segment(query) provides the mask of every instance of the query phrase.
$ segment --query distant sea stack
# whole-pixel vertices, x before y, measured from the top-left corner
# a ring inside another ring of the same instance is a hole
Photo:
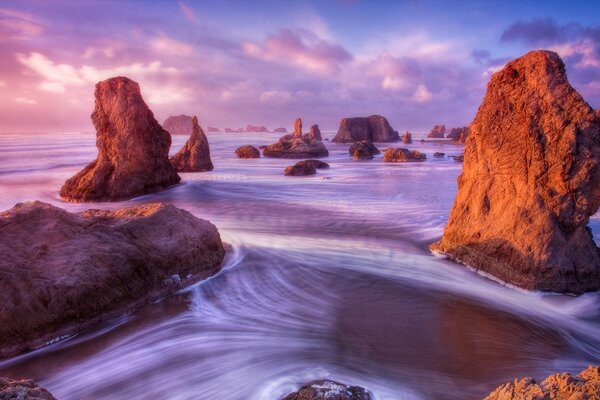
[[[192,129],[192,133],[190,137],[183,147],[171,158],[171,163],[178,172],[199,172],[210,171],[214,169],[214,167],[211,160],[208,140],[201,127],[199,126],[197,117],[195,116],[191,120]]]
[[[318,125],[316,124],[315,124],[311,126],[309,130],[309,139],[314,140],[322,141],[323,139]]]
[[[461,127],[459,128],[452,128],[448,134],[447,133],[446,138],[450,139],[453,141],[461,143],[465,143],[469,133],[469,127]]]
[[[225,133],[241,133],[245,131],[241,128],[235,129],[229,128],[225,128]]]
[[[207,127],[207,132],[214,133],[220,132],[219,128],[213,127],[209,127],[211,126]]]
[[[405,144],[412,144],[412,135],[409,131],[405,131],[403,134],[402,138],[402,142]]]
[[[265,132],[269,132],[267,128],[264,126],[259,126],[247,125],[246,129],[244,130],[247,132],[257,132],[261,133]]]
[[[192,125],[192,117],[187,115],[181,115],[177,116],[170,116],[165,120],[163,124],[163,128],[173,135],[191,135],[192,131],[191,127]]]
[[[180,178],[170,163],[168,157],[171,140],[170,134],[157,122],[141,96],[139,84],[125,77],[116,77],[97,83],[95,91],[95,108],[92,115],[92,120],[97,132],[98,157],[73,177],[66,181],[60,192],[61,197],[70,201],[111,201],[124,200],[163,189],[178,183]]]
[[[548,51],[532,51],[508,64],[491,78],[486,95],[471,125],[465,148],[463,170],[458,179],[458,192],[442,240],[430,246],[432,250],[446,254],[452,259],[488,273],[504,281],[526,289],[579,294],[600,289],[600,256],[587,223],[600,206],[600,120],[593,110],[568,82],[564,64],[556,53]]]
[[[340,126],[336,135],[332,141],[335,143],[352,143],[357,141],[368,140],[374,142],[394,142],[399,140],[399,134],[392,129],[387,119],[380,115],[372,115],[368,117],[343,118],[340,122]]]
[[[431,130],[428,135],[427,137],[430,138],[444,138],[444,135],[446,130],[445,125],[435,125]]]
[[[283,127],[279,127],[281,128],[277,128],[273,130],[273,132],[278,133],[287,133],[287,129]]]

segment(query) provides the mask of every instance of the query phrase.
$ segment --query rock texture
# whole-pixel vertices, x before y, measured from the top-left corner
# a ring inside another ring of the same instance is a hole
[[[14,380],[0,377],[0,400],[56,400],[50,392],[36,384],[33,380]]]
[[[405,144],[411,144],[412,142],[412,135],[409,131],[405,131],[402,137],[402,142]]]
[[[166,130],[173,135],[191,135],[192,131],[192,117],[187,115],[181,115],[177,116],[169,116],[164,122],[162,126]]]
[[[342,118],[339,128],[333,142],[338,143],[351,143],[356,141],[369,140],[373,142],[393,142],[399,140],[399,134],[392,129],[387,119],[379,115],[372,115],[368,117]]]
[[[459,128],[452,128],[446,137],[454,141],[461,143],[465,143],[469,133],[469,127],[463,127]]]
[[[19,203],[13,208],[0,214],[0,302],[2,309],[0,316],[0,358],[10,356],[39,347],[57,338],[73,334],[94,324],[179,290],[184,285],[212,275],[218,271],[224,255],[224,249],[217,228],[208,221],[199,219],[186,211],[167,204],[159,203],[134,206],[114,211],[89,210],[76,215],[42,202]]]
[[[458,192],[441,241],[430,246],[432,250],[446,254],[453,259],[490,274],[504,281],[527,289],[573,293],[577,294],[600,289],[600,256],[587,224],[590,216],[600,207],[600,121],[593,110],[569,84],[563,63],[557,54],[549,51],[533,51],[507,64],[504,69],[494,74],[489,82],[486,95],[471,126],[465,149],[463,171],[458,180]]]
[[[382,153],[372,142],[367,140],[362,141],[354,142],[349,148],[349,153],[355,160],[362,159],[372,159],[374,154],[375,155]]]
[[[199,126],[197,117],[195,115],[192,120],[192,134],[186,143],[171,159],[171,163],[178,172],[199,172],[210,171],[214,169],[214,167],[211,160],[208,140],[201,127]]]
[[[371,400],[374,398],[363,387],[345,385],[334,381],[321,380],[313,382],[302,387],[297,391],[286,396],[283,400]]]
[[[247,125],[246,129],[244,130],[247,132],[269,132],[267,128],[264,126],[259,126]]]
[[[310,128],[308,136],[310,140],[315,140],[322,141],[323,139],[318,125],[316,124],[315,124],[310,127]]]
[[[316,174],[316,169],[314,165],[309,163],[304,162],[300,162],[294,165],[286,167],[284,171],[284,176],[303,176],[312,175]]]
[[[296,118],[294,124],[293,138],[302,138],[302,122],[301,118]]]
[[[97,83],[95,91],[95,108],[91,118],[97,131],[97,139],[98,157],[73,177],[66,181],[60,192],[62,198],[72,201],[88,201],[123,200],[164,189],[179,182],[180,178],[170,163],[168,157],[171,140],[169,133],[160,126],[143,100],[137,83],[125,77],[116,77]]]
[[[409,150],[405,148],[389,148],[384,151],[383,158],[383,162],[406,162],[423,161],[426,159],[426,155],[416,150]]]
[[[281,128],[277,128],[272,132],[279,133],[287,133],[287,129],[283,127],[279,127]]]
[[[591,400],[600,399],[600,367],[596,366],[591,366],[574,377],[568,373],[557,374],[549,376],[539,384],[532,378],[525,378],[504,384],[493,391],[485,400],[523,400],[527,399],[534,400]]]
[[[260,158],[260,151],[256,147],[249,145],[246,145],[239,147],[235,152],[238,158],[244,159],[255,158]]]
[[[445,125],[435,125],[429,133],[427,137],[430,138],[444,138],[444,135],[446,130]]]

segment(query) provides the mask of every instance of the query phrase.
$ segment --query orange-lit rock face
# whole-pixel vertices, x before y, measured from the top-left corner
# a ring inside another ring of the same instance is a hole
[[[171,143],[171,138],[168,132],[161,127],[141,96],[139,84],[125,77],[115,77],[96,84],[95,96],[96,100],[92,120],[97,132],[98,157],[75,176],[66,181],[60,192],[61,197],[71,201],[90,201],[123,200],[163,189],[179,182],[180,178],[169,162],[168,153]]]
[[[587,225],[590,216],[597,211],[600,204],[600,121],[594,111],[568,83],[564,65],[556,53],[545,51],[534,51],[509,63],[491,78],[486,95],[470,128],[465,148],[463,172],[458,179],[458,192],[441,241],[432,245],[432,249],[508,282],[528,289],[576,293],[600,289],[600,257]]]
[[[191,122],[192,130],[192,134],[184,146],[171,158],[171,162],[174,168],[179,172],[197,172],[210,171],[214,169],[214,167],[211,160],[208,140],[201,127],[199,126],[197,117],[195,115]]]

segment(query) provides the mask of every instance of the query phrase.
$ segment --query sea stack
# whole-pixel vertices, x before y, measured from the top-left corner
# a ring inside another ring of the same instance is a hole
[[[283,136],[276,142],[266,147],[263,151],[264,157],[283,158],[312,158],[325,157],[329,155],[327,148],[321,141],[314,138],[314,131],[312,138],[310,134],[302,134],[302,122],[300,118],[296,118],[294,125],[294,132]]]
[[[405,131],[403,134],[402,138],[402,142],[405,144],[412,144],[412,135],[409,131]]]
[[[164,121],[162,126],[166,130],[172,135],[191,135],[192,131],[191,125],[192,121],[192,117],[187,115],[181,115],[177,116],[170,116]]]
[[[453,128],[449,131],[451,132],[446,135],[446,138],[450,139],[453,141],[461,143],[465,143],[469,133],[469,127],[467,126],[468,127]]]
[[[399,140],[399,134],[392,129],[387,119],[380,115],[372,115],[368,117],[343,118],[340,122],[340,126],[336,135],[332,141],[335,143],[352,143],[358,141],[368,140],[374,142],[394,142]]]
[[[95,108],[92,115],[92,120],[97,132],[98,157],[73,177],[66,181],[60,192],[61,197],[70,201],[111,201],[124,200],[163,189],[178,183],[180,178],[170,163],[168,157],[171,140],[170,134],[158,123],[142,98],[139,85],[126,77],[116,77],[97,83],[95,91]]]
[[[293,134],[294,138],[302,138],[302,122],[301,118],[296,118],[294,124],[294,130]]]
[[[431,130],[428,135],[427,137],[430,138],[444,138],[444,135],[446,130],[445,125],[435,125]]]
[[[315,140],[322,141],[323,139],[318,125],[316,124],[315,124],[311,126],[309,132],[309,139],[311,140]]]
[[[192,134],[186,143],[171,159],[171,163],[178,172],[199,172],[210,171],[214,169],[210,156],[210,152],[208,140],[201,127],[199,126],[197,117],[195,116],[191,120],[192,130]]]
[[[525,289],[579,294],[600,289],[600,255],[587,224],[600,205],[600,120],[593,110],[568,82],[563,62],[556,53],[548,51],[532,51],[508,64],[491,78],[486,95],[471,125],[465,148],[463,170],[458,179],[458,192],[441,240],[429,247],[434,251],[446,254],[453,259]]]

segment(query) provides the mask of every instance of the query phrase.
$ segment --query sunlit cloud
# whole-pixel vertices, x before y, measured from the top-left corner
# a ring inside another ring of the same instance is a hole
[[[44,81],[37,87],[41,90],[42,90],[55,93],[61,93],[65,92],[66,89],[65,89],[64,85],[58,82],[54,82]]]
[[[418,85],[414,95],[413,97],[416,102],[420,103],[424,103],[430,101],[433,97],[431,93],[430,93],[425,85]]]
[[[12,39],[15,40],[27,40],[40,34],[43,30],[43,26],[40,21],[30,14],[4,8],[0,8],[0,41]]]
[[[13,99],[15,101],[13,102],[30,105],[34,105],[38,102],[34,99],[29,98],[25,97],[18,97]]]
[[[183,2],[179,2],[179,7],[184,16],[191,21],[195,23],[199,22],[198,21],[198,18],[195,12],[190,6]]]

